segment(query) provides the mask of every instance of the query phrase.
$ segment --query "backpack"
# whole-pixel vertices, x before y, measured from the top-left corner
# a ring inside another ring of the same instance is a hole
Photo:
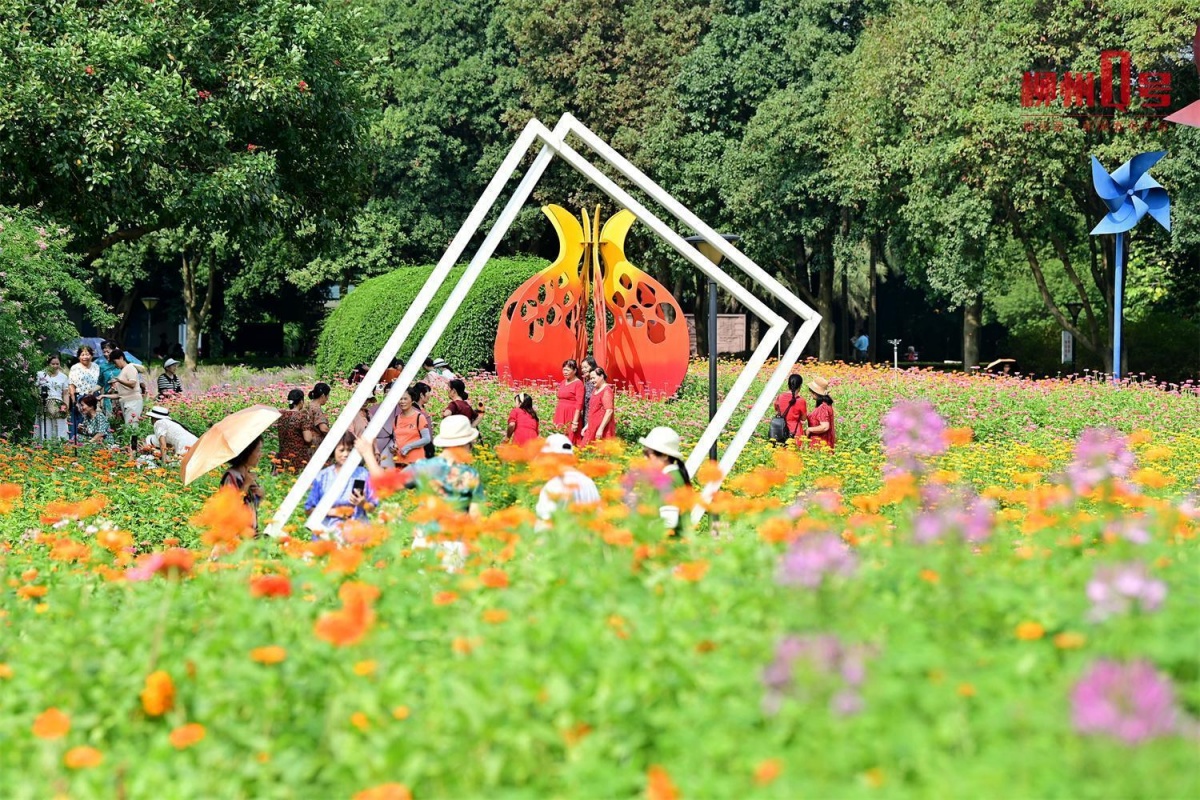
[[[783,415],[777,413],[769,422],[768,438],[774,443],[782,445],[786,443],[795,436],[795,432],[789,430],[786,419],[786,414],[795,403],[798,396],[794,394],[785,411]]]

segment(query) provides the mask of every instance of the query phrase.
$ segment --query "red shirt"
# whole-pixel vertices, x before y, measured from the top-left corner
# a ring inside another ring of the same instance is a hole
[[[451,401],[447,408],[451,415],[458,415],[465,416],[473,423],[478,416],[478,414],[472,406],[467,401],[460,399],[456,399]]]
[[[593,393],[588,410],[588,425],[584,437],[583,443],[587,444],[598,439],[614,438],[616,421],[613,397],[613,389],[611,384],[606,384],[604,388]],[[602,429],[598,429],[605,415],[605,411],[612,411],[608,424]]]
[[[584,403],[584,385],[582,380],[577,379],[570,382],[563,381],[557,387],[557,402],[554,414],[553,423],[558,428],[566,429],[575,418],[577,412],[581,414]]]
[[[807,422],[810,430],[824,422],[829,422],[829,428],[826,432],[817,434],[808,433],[810,447],[826,446],[831,450],[835,447],[836,439],[833,407],[829,404],[818,404],[814,410],[808,415]]]
[[[797,394],[794,400],[791,392],[784,392],[779,395],[773,405],[778,415],[785,417],[787,428],[793,438],[804,434],[801,422],[808,414],[806,400]]]
[[[513,444],[522,445],[534,439],[538,438],[540,425],[538,420],[521,408],[513,408],[510,413],[508,419],[509,425],[516,425],[511,440]]]

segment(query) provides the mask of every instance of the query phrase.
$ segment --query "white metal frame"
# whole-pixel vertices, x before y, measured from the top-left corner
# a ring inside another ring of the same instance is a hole
[[[539,152],[398,377],[389,393],[384,397],[363,435],[373,441],[398,403],[400,393],[407,390],[553,158],[559,156],[647,226],[708,277],[739,300],[768,326],[759,344],[687,459],[688,471],[695,473],[739,406],[786,329],[786,321],[699,252],[565,141],[570,133],[582,140],[598,157],[647,194],[678,221],[695,231],[768,293],[798,314],[804,321],[719,462],[722,476],[727,475],[754,433],[819,324],[821,316],[722,237],[571,115],[565,114],[552,131],[535,118],[530,120],[343,410],[278,509],[267,532],[278,536],[345,432],[432,301],[530,149],[540,142]],[[341,495],[361,457],[352,451],[344,468],[305,523],[317,531],[336,497]],[[703,487],[709,498],[719,487],[719,481]]]

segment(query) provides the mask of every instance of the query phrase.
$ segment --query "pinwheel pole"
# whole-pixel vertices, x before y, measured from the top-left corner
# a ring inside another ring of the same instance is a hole
[[[1155,151],[1135,156],[1110,175],[1094,155],[1091,159],[1094,189],[1107,207],[1109,212],[1091,232],[1092,235],[1115,234],[1114,304],[1113,337],[1113,377],[1116,382],[1121,379],[1121,370],[1125,236],[1147,213],[1166,229],[1170,231],[1170,203],[1165,189],[1147,174],[1150,168],[1166,155],[1166,151]]]

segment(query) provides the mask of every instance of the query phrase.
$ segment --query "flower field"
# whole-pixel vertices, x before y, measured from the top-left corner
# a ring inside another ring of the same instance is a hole
[[[535,531],[530,512],[543,466],[497,447],[513,390],[479,377],[469,387],[488,410],[478,456],[492,512],[479,522],[441,516],[442,529],[471,543],[470,559],[459,574],[441,570],[433,550],[411,550],[411,498],[391,498],[393,522],[355,529],[343,548],[325,542],[245,540],[236,510],[211,496],[215,478],[183,490],[174,473],[135,464],[116,452],[0,445],[0,782],[5,797],[649,797],[1191,797],[1199,794],[1200,684],[1200,512],[1197,508],[1200,400],[1193,390],[1054,381],[1038,382],[810,364],[800,372],[830,378],[838,418],[838,450],[833,454],[752,445],[712,506],[720,521],[677,540],[664,538],[651,490],[638,480],[637,446],[587,457],[607,501],[599,510],[564,514],[549,531]],[[662,423],[694,442],[706,419],[705,376],[697,369],[676,402],[618,402],[618,432],[628,441]],[[195,431],[251,401],[279,402],[287,386],[217,387],[172,409]],[[283,498],[289,477],[264,475],[265,515]],[[552,396],[543,391],[542,418],[551,416]],[[213,559],[213,545],[240,547]]]

